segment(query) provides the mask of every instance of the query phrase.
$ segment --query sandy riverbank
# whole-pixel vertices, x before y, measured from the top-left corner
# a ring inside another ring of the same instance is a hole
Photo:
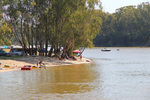
[[[43,61],[43,64],[44,62],[47,66],[48,67],[56,66],[67,65],[82,64],[87,63],[91,63],[86,61],[88,59],[86,58],[82,58],[82,60],[79,59],[81,58],[77,58],[77,61],[67,60],[63,61],[58,59],[58,58],[42,57],[32,57],[26,56],[28,57],[16,58],[10,59],[4,60],[6,59],[0,59],[0,64],[1,62],[2,71],[0,68],[0,73],[3,72],[11,71],[16,70],[20,70],[21,67],[25,65],[29,65],[36,66],[37,62],[39,61]],[[9,68],[4,68],[4,65],[8,65],[11,67]]]

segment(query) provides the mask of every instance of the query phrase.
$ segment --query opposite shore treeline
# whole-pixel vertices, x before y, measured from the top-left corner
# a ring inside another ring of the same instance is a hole
[[[1,0],[0,3],[0,18],[1,22],[0,33],[1,34],[0,41],[0,45],[8,45],[15,44],[17,41],[26,51],[28,47],[28,49],[31,56],[33,52],[39,45],[39,51],[44,51],[44,47],[46,51],[42,53],[42,55],[49,56],[51,56],[53,49],[55,54],[57,54],[61,51],[66,54],[70,55],[72,50],[73,50],[80,47],[89,47],[93,46],[93,39],[95,38],[99,31],[102,25],[102,9],[96,10],[94,9],[95,5],[99,6],[101,8],[101,4],[99,0]],[[48,46],[52,46],[49,52],[47,50]]]
[[[95,46],[100,47],[98,46],[113,47],[120,47],[139,46],[150,46],[150,3],[149,2],[141,3],[141,4],[137,6],[128,6],[122,7],[116,10],[116,12],[112,14],[106,13],[104,13],[102,18],[103,20],[102,28],[97,36],[94,40],[94,42]]]

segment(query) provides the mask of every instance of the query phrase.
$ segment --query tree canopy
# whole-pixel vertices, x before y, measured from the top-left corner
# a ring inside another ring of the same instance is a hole
[[[3,19],[2,13],[0,13],[0,45],[11,45],[11,39],[10,41],[12,34],[12,32],[9,26],[8,25]]]
[[[97,36],[94,41],[95,46],[150,46],[150,3],[146,2],[136,6],[128,6],[122,7],[116,10],[116,12],[112,14],[106,13],[104,13],[102,18],[103,20],[103,24],[102,29]]]
[[[80,47],[81,46],[89,47],[93,46],[93,40],[99,32],[100,29],[102,25],[102,11],[101,9],[97,10],[94,9],[95,5],[99,5],[100,7],[100,1],[98,0],[1,0],[0,3],[2,6],[1,10],[2,9],[5,21],[9,25],[14,36],[17,41],[24,47],[24,51],[25,49],[29,48],[30,51],[33,51],[35,45],[36,50],[40,45],[40,51],[44,50],[45,47],[46,51],[45,53],[46,57],[47,55],[51,56],[52,50],[56,53],[60,52],[60,49],[63,48],[62,52],[69,54],[72,50]],[[51,46],[51,49],[48,54],[47,50],[48,46]],[[45,55],[42,51],[41,55]]]

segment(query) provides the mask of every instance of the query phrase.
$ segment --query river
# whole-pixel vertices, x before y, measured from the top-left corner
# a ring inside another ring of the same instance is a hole
[[[61,66],[53,67],[45,69],[37,69],[29,71],[21,71],[19,70],[10,72],[0,73],[0,100],[138,100],[150,100],[150,48],[108,48],[112,50],[109,52],[102,52],[101,49],[103,48],[94,48],[92,49],[85,49],[84,54],[83,52],[83,57],[91,58],[93,63],[91,64],[74,65],[68,66]]]

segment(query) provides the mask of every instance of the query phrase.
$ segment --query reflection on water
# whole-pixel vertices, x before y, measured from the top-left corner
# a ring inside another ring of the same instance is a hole
[[[92,85],[96,83],[93,83],[98,75],[93,69],[95,68],[91,65],[93,64],[88,64],[86,65],[82,65],[66,66],[62,66],[47,68],[46,70],[44,69],[37,69],[30,71],[16,71],[12,72],[0,73],[0,84],[2,84],[1,87],[2,87],[0,91],[0,100],[3,98],[4,100],[11,99],[22,98],[32,98],[36,97],[37,98],[42,97],[43,99],[43,95],[50,94],[47,98],[52,98],[51,95],[54,94],[75,94],[89,92],[97,87],[95,86],[97,85]],[[10,94],[8,95],[3,95],[5,94]]]
[[[117,51],[118,48],[111,48],[111,52],[101,52],[101,49],[97,48],[93,49],[86,49],[83,56],[89,58],[93,58],[94,64],[79,65],[69,66],[63,66],[53,67],[46,69],[37,69],[30,71],[19,71],[21,70],[10,72],[0,73],[0,100],[150,100],[150,62],[149,63],[150,57],[150,48],[121,48]]]
[[[103,100],[138,100],[150,100],[150,94],[149,96],[150,90],[150,79],[149,81],[150,73],[150,48],[120,48],[119,52],[118,50],[117,52],[117,48],[111,48],[111,52],[100,52],[100,49],[98,48],[96,49],[88,49],[86,52],[88,51],[87,56],[87,57],[92,58],[95,62],[96,63],[95,67],[96,67],[98,72],[101,73],[99,79],[99,84],[101,84],[102,88],[97,91],[97,93],[102,92],[103,96]],[[96,52],[92,54],[90,52]]]

